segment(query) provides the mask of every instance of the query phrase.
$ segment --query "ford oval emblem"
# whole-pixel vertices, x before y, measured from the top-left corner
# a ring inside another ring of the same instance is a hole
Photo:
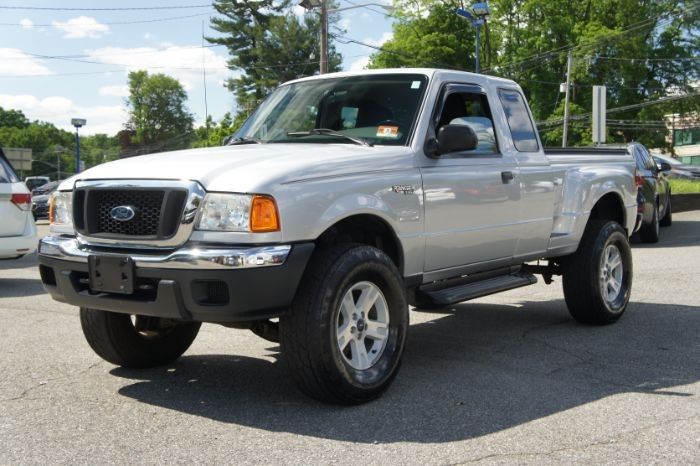
[[[111,216],[114,220],[122,222],[128,221],[134,218],[135,214],[136,214],[135,209],[131,206],[117,206],[111,209]]]

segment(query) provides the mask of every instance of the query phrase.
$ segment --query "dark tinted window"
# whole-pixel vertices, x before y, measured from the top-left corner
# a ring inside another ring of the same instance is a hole
[[[0,152],[0,183],[11,183],[18,182],[19,179],[12,168],[9,163]]]
[[[510,90],[500,90],[499,95],[508,123],[516,150],[523,152],[531,152],[538,151],[539,147],[536,134],[525,104],[523,98],[519,92]]]

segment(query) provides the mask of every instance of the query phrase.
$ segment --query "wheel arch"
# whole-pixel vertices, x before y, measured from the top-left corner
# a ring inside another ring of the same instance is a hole
[[[317,246],[336,244],[346,242],[350,242],[369,245],[381,250],[387,254],[392,260],[402,275],[404,270],[404,254],[402,245],[395,232],[387,220],[378,215],[371,213],[357,213],[338,219],[318,236],[315,241]]]

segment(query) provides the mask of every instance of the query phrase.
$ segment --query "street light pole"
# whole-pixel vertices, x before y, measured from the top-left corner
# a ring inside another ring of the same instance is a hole
[[[475,73],[479,73],[480,69],[480,35],[481,25],[480,23],[476,23],[476,30],[475,53]]]
[[[76,158],[75,170],[75,174],[80,173],[80,147],[79,132],[79,128],[85,125],[86,121],[85,119],[73,118],[70,123],[76,128],[76,153],[75,160]]]

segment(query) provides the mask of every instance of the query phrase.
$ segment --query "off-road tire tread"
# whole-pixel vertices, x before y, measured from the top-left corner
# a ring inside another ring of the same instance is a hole
[[[108,362],[119,366],[131,368],[148,368],[170,363],[180,357],[190,346],[198,334],[201,324],[197,322],[182,322],[168,334],[158,341],[140,341],[135,338],[134,331],[129,315],[87,308],[80,308],[80,317],[83,333],[89,345],[97,355]]]
[[[317,291],[324,289],[326,280],[340,266],[339,259],[346,253],[355,248],[368,248],[364,244],[344,243],[323,247],[316,250],[304,274],[289,314],[280,319],[280,342],[292,379],[303,393],[313,398],[326,402],[340,404],[358,404],[377,397],[378,393],[368,393],[366,399],[345,395],[329,388],[327,378],[322,375],[321,360],[307,346],[310,330],[321,328],[320,316],[307,310],[316,309],[327,294]],[[391,260],[386,256],[386,264],[394,268],[396,276],[400,277]],[[398,369],[397,365],[394,376]]]
[[[599,299],[598,280],[591,280],[590,274],[593,267],[598,268],[598,258],[593,254],[600,232],[606,228],[610,228],[609,224],[614,223],[620,233],[626,236],[624,229],[618,223],[607,220],[592,220],[587,223],[582,239],[576,252],[562,261],[563,271],[563,286],[566,304],[571,315],[575,320],[581,323],[595,325],[605,325],[610,324],[618,320],[624,312],[613,314],[605,311]],[[631,268],[629,272],[631,280]]]

